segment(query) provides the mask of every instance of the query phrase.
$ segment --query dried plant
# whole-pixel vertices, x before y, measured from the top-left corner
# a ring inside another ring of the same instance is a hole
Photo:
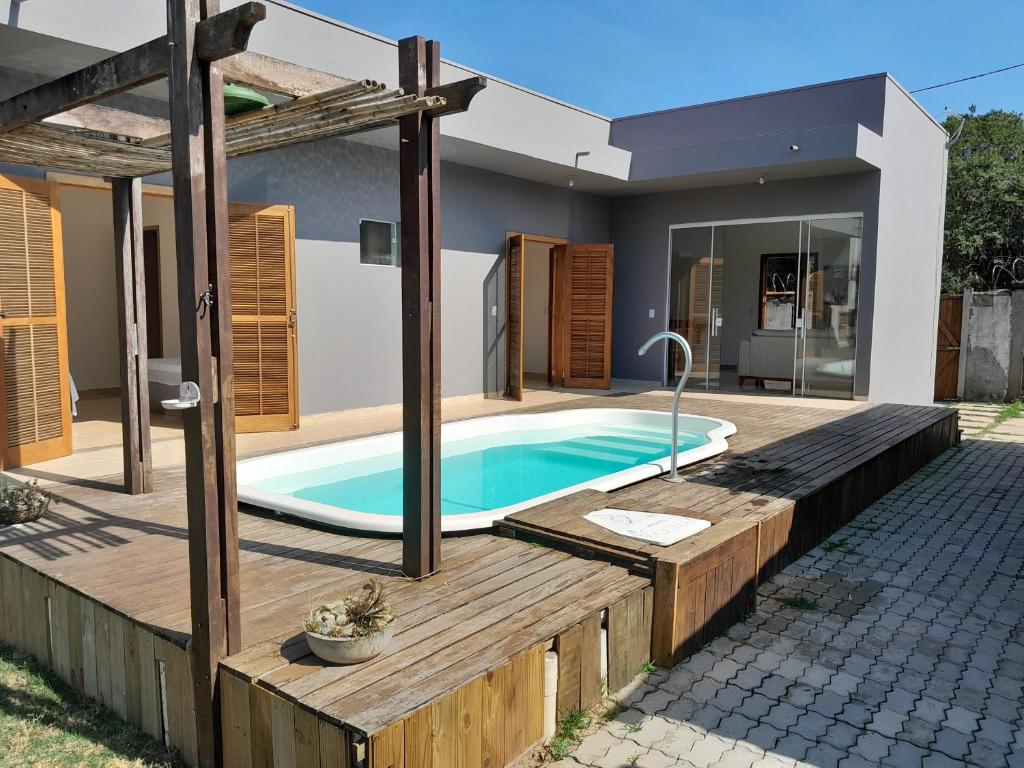
[[[0,524],[6,525],[29,522],[39,519],[48,509],[51,503],[58,504],[60,499],[55,495],[38,487],[38,480],[33,479],[22,485],[12,485],[5,479],[0,478]]]
[[[344,596],[340,600],[318,606],[311,611],[304,626],[307,631],[327,637],[338,638],[359,638],[381,632],[396,619],[396,613],[387,600],[383,586],[378,580],[372,580],[363,585],[359,592]]]

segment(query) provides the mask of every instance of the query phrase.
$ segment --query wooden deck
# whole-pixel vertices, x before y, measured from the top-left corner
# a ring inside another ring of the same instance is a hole
[[[685,592],[678,575],[714,549],[713,568],[730,552],[730,590],[751,589],[758,575],[817,543],[833,523],[855,512],[955,439],[955,411],[891,406],[840,411],[813,407],[688,398],[686,411],[729,419],[739,426],[726,455],[688,471],[686,482],[676,485],[653,479],[610,494],[582,493],[514,515],[500,527],[504,536],[481,534],[444,539],[442,573],[418,583],[400,576],[401,540],[332,533],[249,511],[239,515],[243,651],[221,662],[226,765],[305,764],[300,756],[342,766],[366,756],[372,766],[447,765],[445,754],[469,765],[503,765],[539,739],[543,654],[549,647],[559,652],[559,710],[594,703],[595,655],[581,649],[595,647],[603,627],[607,634],[610,690],[627,683],[649,656],[651,633],[658,633],[654,574],[673,584],[673,601]],[[165,735],[191,759],[196,745],[188,726],[190,686],[186,651],[190,624],[183,469],[174,467],[156,472],[154,494],[130,497],[115,490],[116,476],[58,485],[64,501],[39,523],[0,530],[0,637],[41,656],[77,686],[156,735]],[[298,629],[312,603],[357,586],[371,575],[386,581],[401,618],[395,642],[378,660],[353,667],[325,666],[312,656]],[[640,545],[585,522],[580,516],[602,506],[678,511],[712,519],[708,534],[668,549]],[[668,410],[671,400],[660,394],[585,398],[548,407],[624,407]],[[917,446],[889,472],[874,468],[871,479],[855,473],[907,444]],[[707,601],[721,623],[739,618],[744,607],[725,596],[722,605]],[[856,476],[864,491],[842,501],[835,483]],[[430,759],[406,757],[429,742],[442,751]],[[818,497],[831,492],[827,514]],[[508,536],[546,542],[541,548]]]

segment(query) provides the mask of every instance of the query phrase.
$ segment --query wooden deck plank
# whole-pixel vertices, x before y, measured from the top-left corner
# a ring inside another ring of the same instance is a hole
[[[557,635],[575,652],[571,675],[576,688],[560,697],[560,708],[589,704],[600,693],[600,611],[609,607],[609,683],[614,687],[629,682],[649,656],[654,597],[649,580],[614,565],[487,534],[448,538],[442,542],[442,575],[418,583],[400,576],[401,540],[336,533],[244,510],[239,518],[243,651],[223,661],[221,674],[236,686],[225,698],[235,711],[226,743],[247,742],[235,763],[256,766],[275,755],[280,763],[348,766],[351,746],[347,729],[372,736],[371,762],[393,758],[411,766],[421,746],[458,764],[505,763],[508,751],[532,733],[530,722],[490,722],[506,713],[492,702],[515,708],[534,698],[513,675],[514,661]],[[51,633],[55,663],[88,694],[100,697],[160,737],[157,661],[163,661],[168,688],[168,726],[186,754],[196,749],[183,714],[191,687],[185,648],[190,622],[183,470],[176,466],[155,472],[155,493],[132,497],[111,491],[115,477],[55,488],[66,502],[39,522],[0,531],[0,618],[51,605],[47,632],[5,625],[4,633],[28,632],[23,641],[48,654]],[[505,532],[557,539],[558,544],[653,574],[652,559],[675,551],[621,537],[581,519],[586,512],[605,506],[621,506],[726,521],[755,521],[765,533],[759,546],[781,552],[788,540],[768,523],[791,515],[812,539],[834,522],[824,503],[803,501],[825,490],[844,516],[854,503],[834,494],[879,456],[893,460],[878,477],[863,477],[864,485],[882,485],[915,469],[915,459],[931,434],[950,430],[951,410],[905,406],[862,406],[850,411],[687,398],[686,411],[733,421],[740,428],[724,455],[685,470],[681,485],[650,480],[607,494],[586,491],[514,514]],[[299,624],[311,604],[354,588],[371,576],[384,580],[401,619],[392,647],[376,660],[352,669],[326,666],[310,655]],[[672,630],[678,637],[700,632],[709,614],[733,609],[725,598],[747,574],[725,569],[686,583],[687,605]],[[534,410],[579,407],[668,409],[672,400],[660,394],[612,398],[590,397]],[[421,745],[415,726],[396,730],[396,724],[424,710],[428,731],[438,718],[456,722],[453,742],[435,743],[431,730]],[[522,669],[541,668],[543,652]],[[740,617],[723,613],[716,625]],[[856,490],[859,501],[868,498],[870,490]]]

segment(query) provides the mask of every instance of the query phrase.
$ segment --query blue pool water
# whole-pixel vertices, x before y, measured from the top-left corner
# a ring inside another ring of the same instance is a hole
[[[670,455],[666,430],[644,430],[632,435],[624,430],[622,434],[558,436],[548,441],[482,447],[476,450],[447,451],[441,462],[442,515],[456,515],[497,509],[522,502],[642,464],[662,459]],[[350,464],[315,469],[252,483],[255,488],[287,494],[297,498],[361,512],[398,516],[402,515],[402,472],[399,454],[361,462],[364,466],[355,468]],[[708,442],[707,435],[680,432],[679,451],[702,446]]]

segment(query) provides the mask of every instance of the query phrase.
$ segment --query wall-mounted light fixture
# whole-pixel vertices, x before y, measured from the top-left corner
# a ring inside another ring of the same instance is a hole
[[[789,148],[791,152],[796,152],[800,150],[800,146],[797,144],[791,144]]]
[[[576,176],[569,176],[568,179],[568,185],[571,189],[575,187]]]
[[[766,181],[766,175],[762,174],[761,176],[760,174],[758,181],[759,185],[764,185]]]

